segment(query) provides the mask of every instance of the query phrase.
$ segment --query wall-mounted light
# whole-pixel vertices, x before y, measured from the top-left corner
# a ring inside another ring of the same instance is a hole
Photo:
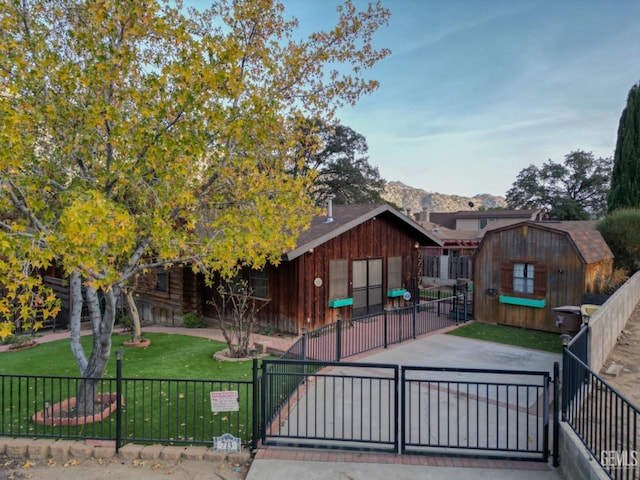
[[[414,249],[419,249],[420,247],[419,243],[417,242],[415,242],[414,247]]]
[[[558,274],[564,274],[564,269],[561,268],[557,270]]]

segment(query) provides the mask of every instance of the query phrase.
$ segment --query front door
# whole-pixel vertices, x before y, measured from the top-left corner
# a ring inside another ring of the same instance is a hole
[[[383,262],[381,258],[376,259],[354,260],[353,263],[353,318],[369,314],[381,312],[383,309],[383,281],[382,268]]]

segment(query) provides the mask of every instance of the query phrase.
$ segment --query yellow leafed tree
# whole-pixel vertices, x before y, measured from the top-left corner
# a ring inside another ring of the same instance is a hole
[[[359,12],[349,1],[338,10],[335,28],[299,39],[296,21],[287,19],[283,6],[275,0],[224,0],[203,11],[184,9],[180,2],[112,0],[11,0],[0,3],[0,285],[8,293],[0,303],[0,336],[12,332],[16,308],[39,308],[48,315],[56,314],[56,302],[34,273],[55,263],[69,280],[71,295],[71,348],[83,377],[101,378],[110,354],[117,297],[142,272],[158,266],[180,265],[230,276],[238,266],[260,267],[267,262],[277,263],[283,251],[292,248],[313,214],[312,201],[304,195],[309,179],[291,177],[286,171],[299,160],[303,118],[318,118],[331,123],[337,108],[373,91],[378,84],[362,75],[389,52],[372,47],[373,34],[388,21],[389,12],[376,3]],[[93,334],[93,348],[87,356],[80,343],[80,315],[84,303],[89,309]],[[78,393],[78,409],[91,412],[96,385],[85,379]]]

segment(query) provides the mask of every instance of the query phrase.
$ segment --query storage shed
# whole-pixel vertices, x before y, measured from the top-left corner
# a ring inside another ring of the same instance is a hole
[[[599,276],[609,277],[613,269],[613,254],[595,227],[596,221],[544,221],[525,221],[516,224],[490,229],[485,234],[474,257],[474,316],[475,320],[559,333],[553,308],[566,305],[580,305],[583,293],[593,291],[594,283]]]

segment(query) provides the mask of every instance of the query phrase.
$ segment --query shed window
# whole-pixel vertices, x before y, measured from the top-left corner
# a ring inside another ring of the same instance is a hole
[[[402,257],[398,256],[396,257],[389,257],[387,261],[388,265],[387,289],[391,290],[400,289],[402,288]]]
[[[330,260],[329,267],[329,300],[343,299],[349,297],[348,292],[348,261],[345,259],[337,259],[335,260]]]
[[[535,265],[528,263],[513,263],[513,293],[534,294],[534,287]]]
[[[515,261],[513,262],[508,262],[502,265],[502,295],[509,295],[541,298],[546,296],[547,274],[547,266],[535,262],[521,261]]]

